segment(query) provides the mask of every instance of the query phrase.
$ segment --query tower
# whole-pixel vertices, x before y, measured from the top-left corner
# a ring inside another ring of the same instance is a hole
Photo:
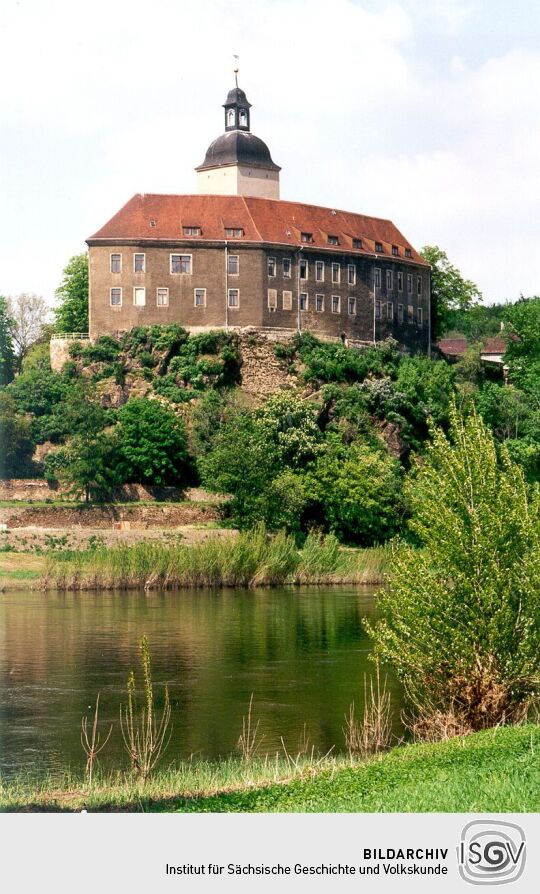
[[[203,163],[196,168],[199,194],[243,195],[279,199],[279,175],[280,167],[273,162],[267,144],[250,132],[250,113],[251,105],[247,99],[245,92],[236,85],[229,93],[223,106],[225,111],[225,132],[210,144]]]

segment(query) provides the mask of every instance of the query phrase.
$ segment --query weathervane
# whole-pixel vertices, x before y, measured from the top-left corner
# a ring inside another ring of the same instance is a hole
[[[235,66],[234,71],[236,87],[238,88],[238,84],[239,62],[239,55],[234,54],[233,57],[235,61]]]

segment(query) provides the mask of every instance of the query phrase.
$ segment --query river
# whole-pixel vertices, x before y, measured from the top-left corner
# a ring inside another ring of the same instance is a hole
[[[7,777],[22,771],[37,775],[68,769],[82,771],[84,758],[80,742],[81,716],[93,714],[97,692],[101,693],[100,718],[104,726],[115,724],[102,761],[106,768],[127,767],[118,720],[120,702],[125,703],[126,679],[132,668],[140,681],[139,642],[145,633],[150,645],[157,703],[162,701],[164,683],[168,683],[172,705],[173,731],[165,762],[192,756],[213,759],[233,753],[252,692],[254,724],[259,721],[260,752],[274,754],[284,744],[295,755],[306,741],[319,753],[344,750],[343,719],[352,700],[362,710],[364,674],[373,672],[369,640],[362,627],[362,618],[375,615],[374,589],[366,587],[305,588],[297,589],[103,593],[44,593],[17,591],[0,594],[0,771]],[[389,682],[395,717],[399,716],[400,692],[392,678]]]

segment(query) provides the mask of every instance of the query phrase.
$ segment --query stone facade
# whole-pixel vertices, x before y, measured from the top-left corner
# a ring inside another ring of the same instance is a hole
[[[356,344],[369,344],[391,336],[408,349],[427,351],[429,344],[429,268],[390,258],[368,258],[342,252],[304,248],[297,250],[269,245],[221,244],[205,245],[192,240],[158,245],[149,241],[127,242],[118,240],[90,247],[90,335],[93,340],[103,334],[118,334],[139,325],[178,323],[194,332],[213,328],[279,330],[285,335],[307,330],[318,336],[337,339]],[[171,254],[189,255],[191,273],[171,273]],[[134,272],[134,254],[144,254],[144,272]],[[158,305],[158,289],[168,289],[168,305]],[[120,272],[111,272],[111,255],[120,256]],[[112,289],[121,289],[121,304],[111,305]],[[135,305],[135,289],[144,289],[144,304]],[[204,304],[196,305],[195,290],[204,289]],[[237,306],[231,306],[230,290],[238,290]]]

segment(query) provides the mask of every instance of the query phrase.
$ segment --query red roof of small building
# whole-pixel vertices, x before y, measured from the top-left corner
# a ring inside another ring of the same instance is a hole
[[[382,243],[383,251],[379,253],[393,259],[392,246],[398,246],[399,258],[425,266],[430,266],[413,248],[391,221],[344,211],[294,202],[245,196],[136,194],[110,221],[87,240],[90,245],[104,241],[134,240],[139,241],[184,241],[183,227],[201,227],[201,236],[191,238],[206,241],[225,241],[225,228],[241,228],[244,232],[240,242],[270,243],[335,251],[340,249],[345,253],[375,254],[375,242]],[[353,248],[353,239],[362,239],[362,248]],[[306,243],[302,238],[303,233],[310,233],[313,241]],[[338,245],[328,243],[328,236],[338,237]],[[405,258],[405,248],[410,249],[411,257]]]
[[[496,336],[486,340],[481,350],[481,354],[504,354],[506,350],[508,338],[504,338],[500,336]]]
[[[468,345],[467,338],[446,338],[448,339],[443,339],[437,342],[437,346],[441,352],[447,356],[461,356],[466,352]]]

